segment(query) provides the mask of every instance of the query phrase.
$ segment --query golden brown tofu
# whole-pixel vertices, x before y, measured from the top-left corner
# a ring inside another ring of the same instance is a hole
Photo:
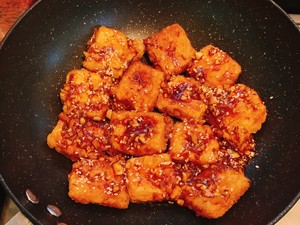
[[[214,126],[218,131],[215,133],[226,140],[240,151],[251,150],[254,146],[253,139],[251,134],[255,133],[261,129],[262,123],[265,122],[267,113],[266,108],[260,97],[258,95],[256,91],[242,84],[236,84],[227,89],[217,91],[217,94],[211,98],[209,106],[209,113],[207,116],[207,121]]]
[[[171,116],[175,117],[182,120],[192,120],[196,122],[203,122],[204,118],[203,117],[208,106],[202,101],[201,96],[201,92],[200,83],[193,78],[179,75],[171,78],[171,79],[166,85],[162,85],[162,89],[160,93],[156,103],[156,107],[162,112],[164,112]]]
[[[94,72],[100,72],[110,76],[114,78],[119,78],[127,67],[129,62],[133,60],[138,60],[144,53],[145,47],[142,41],[136,40],[131,40],[127,38],[125,34],[118,30],[102,26],[97,29],[95,29],[94,33],[88,43],[88,48],[86,52],[84,52],[85,56],[85,60],[83,62],[83,66],[87,69]]]
[[[112,112],[111,119],[112,132],[111,141],[113,148],[116,150],[126,154],[137,156],[149,155],[157,153],[163,153],[166,149],[169,136],[172,131],[173,121],[168,117],[157,113],[151,112],[117,111],[119,112]]]
[[[233,85],[236,81],[241,73],[241,66],[225,52],[214,46],[208,45],[203,48],[197,53],[195,58],[187,70],[190,76],[194,77],[202,83],[206,83],[212,86],[218,86]]]
[[[57,124],[51,133],[47,136],[47,143],[50,148],[55,148],[57,152],[63,154],[72,160],[76,161],[80,158],[97,159],[102,156],[103,156],[105,152],[111,151],[110,137],[110,133],[109,124],[104,121],[94,121],[88,118],[80,117],[82,118],[71,117],[65,113],[61,113]]]
[[[68,194],[70,198],[79,203],[86,204],[91,203],[98,204],[111,207],[124,209],[128,207],[129,201],[129,196],[127,192],[125,178],[125,160],[119,157],[109,157],[105,156],[98,159],[99,160],[82,159],[73,164],[72,170],[68,177],[69,181],[69,190]]]
[[[115,87],[113,93],[115,109],[122,110],[150,111],[153,111],[155,102],[158,96],[161,84],[164,78],[164,74],[160,71],[156,70],[149,66],[139,61],[132,63],[125,72],[119,84]]]
[[[218,218],[224,215],[240,198],[248,189],[250,185],[249,179],[245,177],[243,171],[235,169],[222,167],[223,166],[216,166],[218,167],[205,169],[203,172],[197,173],[193,170],[186,178],[186,182],[182,189],[182,196],[181,194],[182,202],[180,202],[195,212],[197,216],[202,216],[208,218]]]
[[[101,77],[101,74],[92,73],[84,69],[79,69],[77,70],[73,70],[68,73],[65,85],[64,86],[60,93],[60,97],[63,104],[63,110],[66,114],[75,115],[79,117],[88,117],[98,121],[104,119],[107,111],[109,107],[109,90],[112,84],[112,82],[110,78]]]
[[[166,154],[155,154],[150,156],[146,156],[135,158],[128,159],[126,163],[127,185],[128,192],[130,197],[130,201],[134,203],[149,202],[162,201],[167,200],[178,197],[181,193],[178,188],[180,177],[174,170],[174,164],[171,160],[170,155]]]
[[[224,215],[250,187],[250,180],[245,177],[244,170],[251,158],[255,156],[253,134],[259,130],[266,119],[267,112],[265,105],[254,90],[242,84],[235,84],[241,72],[241,66],[225,52],[215,46],[209,45],[197,52],[192,46],[185,31],[179,24],[175,23],[143,40],[130,39],[121,31],[103,26],[97,28],[88,42],[84,55],[83,68],[70,71],[67,75],[66,82],[60,93],[63,110],[58,117],[58,121],[55,127],[47,137],[47,145],[75,162],[68,177],[69,185],[68,196],[76,202],[83,204],[95,204],[122,209],[128,208],[129,203],[139,203],[169,201],[193,210],[197,216],[209,218],[218,218]],[[146,50],[149,57],[148,65],[140,61]]]
[[[155,67],[160,68],[165,74],[165,79],[168,80],[172,74],[176,75],[182,73],[187,67],[190,62],[196,51],[192,46],[189,40],[185,31],[179,24],[175,23],[162,29],[162,30],[143,40],[146,46],[146,50],[152,63],[153,63]]]
[[[170,141],[169,153],[172,159],[176,161],[181,163],[188,162],[192,162],[201,165],[209,164],[214,163],[218,160],[219,143],[210,126],[192,123],[184,122],[177,122],[174,126],[172,134]]]

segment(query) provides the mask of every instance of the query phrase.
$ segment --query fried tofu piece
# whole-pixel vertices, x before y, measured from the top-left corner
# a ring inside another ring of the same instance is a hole
[[[252,134],[253,134],[260,130],[263,123],[265,122],[267,114],[266,107],[258,95],[256,91],[242,84],[236,84],[226,89],[217,91],[216,95],[211,98],[209,105],[209,112],[207,116],[207,121],[214,126],[217,130],[216,134],[226,140],[240,151],[245,151],[253,149],[254,145]]]
[[[114,149],[123,153],[131,155],[138,156],[149,155],[157,153],[162,153],[166,150],[167,146],[167,142],[170,134],[172,132],[173,122],[169,117],[153,112],[145,112],[123,111],[116,112],[112,112],[111,119],[110,123],[112,127],[112,131],[111,142]]]
[[[148,54],[151,61],[156,67],[161,69],[165,74],[167,81],[173,73],[176,75],[182,73],[187,67],[194,55],[196,51],[192,46],[189,40],[185,31],[179,24],[175,23],[162,29],[162,30],[143,40],[146,47],[146,51]]]
[[[164,74],[160,71],[156,70],[149,66],[139,61],[132,63],[125,72],[120,82],[113,90],[114,103],[117,109],[125,110],[148,111],[153,111],[155,102],[158,96],[161,84],[164,78]]]
[[[182,120],[192,120],[196,122],[203,122],[204,116],[207,106],[201,99],[201,92],[200,83],[193,78],[179,75],[171,78],[171,80],[166,84],[162,86],[162,90],[158,98],[156,103],[156,107],[162,112],[164,112],[171,116],[175,117]]]
[[[109,122],[101,121],[94,121],[90,119],[82,117],[81,118],[71,117],[65,113],[61,113],[58,120],[57,124],[51,133],[47,137],[47,143],[50,148],[55,148],[57,152],[63,154],[69,158],[73,161],[76,161],[80,158],[97,159],[102,156],[107,152],[111,151]]]
[[[109,157],[105,156],[98,159],[99,160],[82,159],[73,164],[71,172],[68,177],[69,181],[69,190],[68,194],[70,198],[79,203],[86,204],[91,203],[98,204],[111,207],[123,209],[128,207],[129,201],[129,196],[126,188],[125,175],[125,160],[119,157]]]
[[[202,216],[208,218],[218,218],[224,215],[240,198],[248,189],[250,185],[249,179],[245,177],[243,171],[240,169],[227,168],[224,166],[218,166],[206,169],[202,172],[195,172],[194,169],[189,172],[187,172],[185,185],[182,188],[182,192],[181,196],[182,200],[182,204],[193,210],[197,216]]]
[[[83,66],[87,69],[94,72],[100,72],[105,74],[114,78],[119,78],[127,67],[129,62],[133,60],[138,60],[144,55],[145,47],[142,40],[131,40],[127,38],[125,34],[118,30],[102,26],[96,29],[95,29],[93,36],[88,42],[88,48],[86,52],[84,52],[85,58],[83,62]]]
[[[127,185],[127,189],[130,197],[130,201],[134,203],[150,202],[154,202],[168,200],[172,198],[175,198],[182,193],[177,191],[180,190],[179,186],[180,176],[176,172],[174,168],[174,164],[171,160],[170,155],[165,153],[163,154],[155,154],[150,156],[146,156],[128,159],[126,163]]]
[[[112,82],[110,78],[101,77],[101,75],[96,73],[92,73],[84,69],[77,69],[69,72],[66,79],[66,83],[60,93],[60,97],[63,104],[63,110],[66,114],[75,115],[79,117],[87,117],[91,118],[95,120],[100,120],[105,119],[107,110],[109,109],[109,90],[112,85]]]
[[[233,85],[236,81],[241,73],[241,66],[225,52],[216,47],[211,45],[207,45],[198,52],[196,54],[195,58],[187,70],[190,76],[194,77],[202,83],[206,83],[212,86],[218,86]]]
[[[177,122],[174,126],[172,134],[170,141],[169,153],[172,159],[176,161],[181,163],[192,162],[201,165],[211,164],[217,162],[218,158],[218,153],[220,146],[217,138],[212,130],[210,126],[206,125],[184,122]]]

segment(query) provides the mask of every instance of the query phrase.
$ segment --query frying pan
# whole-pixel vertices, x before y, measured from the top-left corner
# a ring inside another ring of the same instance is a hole
[[[0,103],[1,183],[22,212],[35,224],[55,224],[60,221],[69,224],[175,224],[229,225],[236,224],[274,224],[288,211],[299,198],[300,184],[299,174],[300,168],[300,133],[299,128],[300,108],[300,32],[283,11],[271,1],[263,0],[209,0],[197,1],[175,0],[171,1],[101,0],[84,1],[80,0],[53,0],[38,2],[15,26],[1,48],[0,65]],[[103,25],[119,29],[132,38],[144,38],[177,21],[187,32],[194,47],[198,49],[208,44],[212,44],[227,52],[243,66],[243,73],[238,81],[256,89],[268,108],[268,118],[262,129],[255,136],[258,155],[248,166],[246,172],[252,183],[251,187],[235,206],[222,218],[215,220],[210,220],[195,216],[193,212],[185,208],[167,203],[131,204],[127,210],[121,210],[95,205],[83,205],[74,203],[67,195],[68,188],[67,175],[70,171],[72,163],[65,157],[48,148],[46,144],[46,136],[55,126],[61,107],[59,92],[64,83],[67,72],[74,68],[80,68],[87,41],[96,26]],[[59,218],[50,215],[46,209],[47,204],[57,205],[63,213]],[[39,204],[33,204],[26,199],[25,189],[30,189],[40,200]]]

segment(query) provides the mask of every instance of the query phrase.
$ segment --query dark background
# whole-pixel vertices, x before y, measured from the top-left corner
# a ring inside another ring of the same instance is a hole
[[[288,13],[293,14],[300,14],[300,0],[274,0],[276,3]]]

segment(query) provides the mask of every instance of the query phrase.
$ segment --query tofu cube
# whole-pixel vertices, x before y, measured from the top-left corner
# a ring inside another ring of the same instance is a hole
[[[207,84],[215,87],[220,86],[233,85],[236,81],[241,73],[241,66],[225,52],[214,46],[208,45],[203,48],[198,52],[196,53],[196,57],[188,68],[187,70],[190,76],[194,77],[202,83],[206,83]]]
[[[88,48],[86,52],[84,52],[85,58],[83,62],[83,66],[87,69],[94,72],[100,73],[104,73],[109,76],[113,78],[119,78],[127,67],[129,62],[133,60],[137,60],[143,56],[145,49],[145,47],[142,40],[131,40],[127,38],[125,34],[118,30],[102,26],[95,30],[93,35],[88,43]]]
[[[192,162],[202,166],[205,165],[214,163],[218,161],[218,152],[220,148],[218,140],[214,134],[210,126],[192,123],[182,122],[177,122],[174,126],[172,134],[170,141],[169,153],[172,159],[178,162],[183,163]]]
[[[112,147],[116,150],[126,154],[137,156],[149,155],[157,153],[163,153],[166,149],[169,136],[172,131],[173,122],[172,122],[171,118],[165,116],[154,112],[145,112],[123,111],[116,112],[112,112],[111,119],[110,123],[112,128],[112,135],[111,137]]]
[[[192,120],[195,122],[204,122],[204,118],[203,118],[207,108],[207,106],[202,99],[201,95],[202,95],[200,83],[193,78],[179,75],[171,78],[171,79],[167,84],[163,85],[160,93],[156,103],[156,107],[162,112],[164,112],[171,116],[175,117],[182,120]]]
[[[98,121],[104,119],[107,111],[109,108],[109,90],[112,85],[111,79],[103,77],[99,74],[89,72],[85,69],[76,69],[78,70],[73,70],[68,73],[65,85],[64,86],[60,93],[60,97],[63,104],[63,110],[66,114],[70,114],[79,116],[84,117],[88,117]]]
[[[125,170],[125,160],[121,158],[117,157],[109,157],[105,156],[98,160],[82,159],[73,164],[71,172],[68,177],[69,181],[69,190],[68,194],[70,198],[79,203],[86,204],[90,203],[117,208],[123,209],[128,207],[129,201],[129,196],[127,192],[124,172]],[[122,168],[120,169],[115,170],[115,168]]]
[[[110,133],[109,124],[104,121],[96,121],[83,117],[79,118],[75,117],[70,117],[64,113],[60,113],[57,124],[51,133],[47,137],[47,143],[50,148],[55,148],[57,152],[61,153],[69,158],[73,161],[76,161],[80,158],[97,159],[107,153],[111,151],[110,137]]]
[[[181,192],[177,193],[174,191],[178,190],[178,186],[180,177],[177,174],[174,169],[174,164],[168,154],[164,153],[165,154],[155,154],[150,156],[146,156],[128,159],[126,163],[127,185],[127,189],[130,197],[130,201],[134,203],[150,202],[154,202],[167,200],[171,199],[171,195],[174,199],[176,196],[181,194]]]
[[[179,24],[175,23],[162,29],[162,30],[145,39],[144,41],[146,48],[146,50],[152,63],[158,68],[160,68],[165,74],[166,81],[170,78],[170,76],[174,74],[176,75],[182,73],[187,67],[194,55],[196,51],[192,46],[189,40],[185,31]]]
[[[185,184],[182,188],[182,196],[183,204],[194,211],[197,216],[202,216],[208,218],[218,218],[224,215],[240,198],[248,189],[250,185],[249,179],[245,177],[243,171],[238,169],[228,168],[220,166],[216,168],[209,168],[200,173],[191,172]]]
[[[164,74],[160,71],[156,70],[149,66],[139,61],[132,63],[125,72],[119,84],[114,89],[113,93],[114,99],[114,103],[117,109],[127,110],[146,111],[153,111],[155,102],[158,96],[161,84],[164,78]]]
[[[246,152],[254,149],[254,144],[252,134],[260,130],[263,123],[265,122],[267,114],[266,107],[256,91],[242,84],[236,84],[228,88],[223,89],[216,95],[212,97],[209,104],[209,108],[207,116],[207,121],[216,128],[216,134],[226,140],[238,150],[241,152]]]

